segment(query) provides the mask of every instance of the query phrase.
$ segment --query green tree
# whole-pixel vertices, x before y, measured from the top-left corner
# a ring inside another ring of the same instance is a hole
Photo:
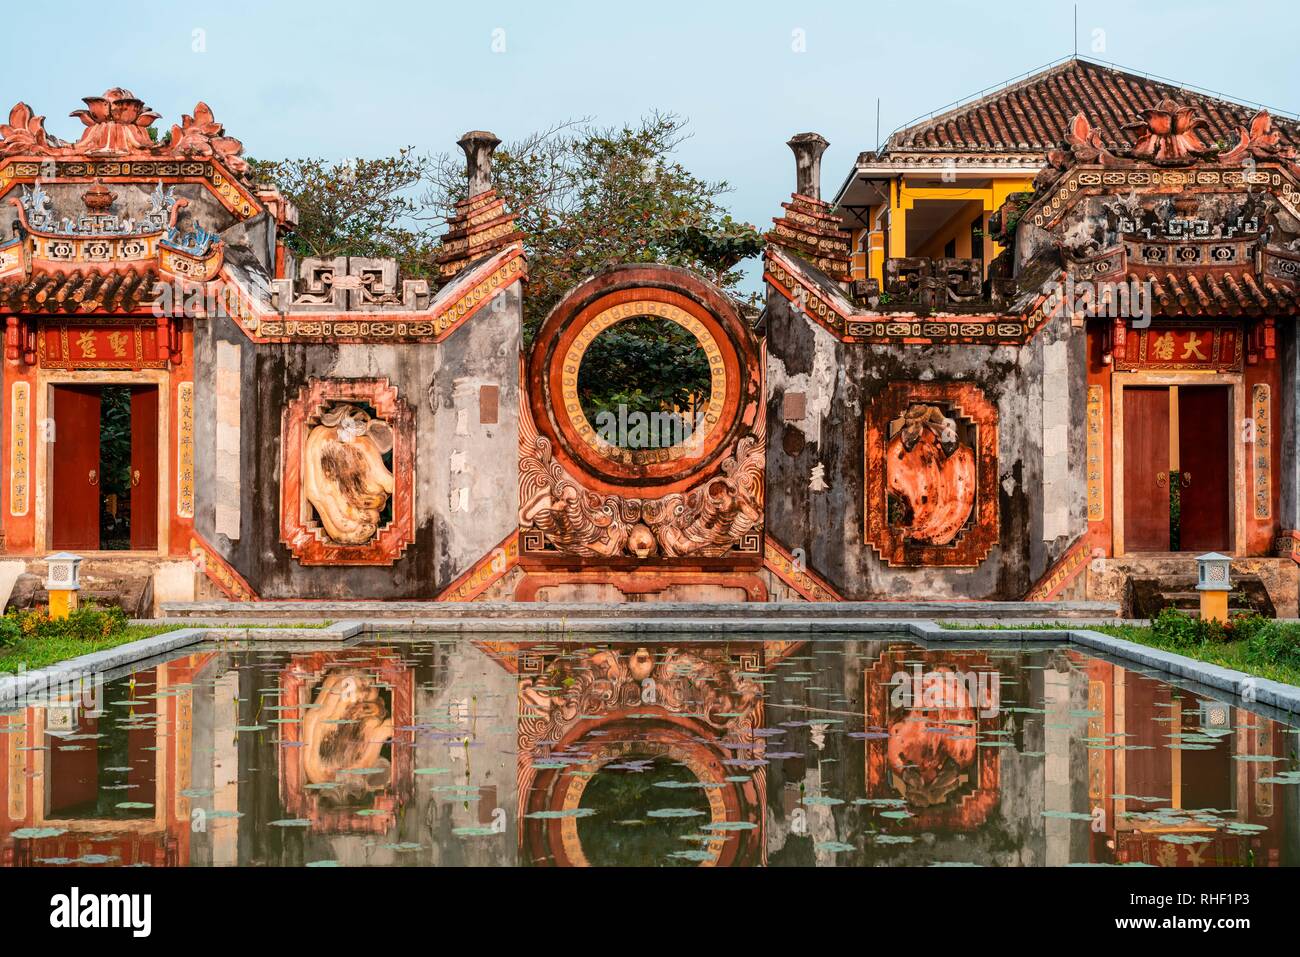
[[[275,161],[249,160],[255,178],[275,185],[298,209],[298,223],[287,242],[296,255],[307,257],[359,256],[394,258],[405,275],[413,277],[426,276],[433,272],[432,256],[438,243],[437,224],[429,218],[419,193],[431,167],[429,158],[418,155],[410,148],[403,148],[394,156],[333,162],[318,158],[304,158]]]
[[[578,119],[500,147],[493,157],[493,182],[522,229],[528,257],[529,282],[525,308],[525,340],[530,342],[545,316],[571,287],[605,266],[620,263],[656,263],[680,266],[698,272],[734,296],[741,278],[737,263],[760,252],[764,240],[754,226],[734,220],[719,203],[730,188],[726,182],[700,180],[672,156],[688,135],[686,121],[675,114],[652,113],[631,126],[600,128]],[[457,155],[442,154],[432,159],[425,205],[449,217],[456,200],[464,197],[466,184],[463,160]]]
[[[674,114],[652,113],[634,124],[601,129],[584,120],[569,121],[499,148],[493,159],[494,185],[518,220],[527,254],[529,279],[524,307],[524,339],[530,344],[546,315],[569,289],[602,268],[618,263],[657,263],[684,267],[708,278],[745,307],[754,301],[738,295],[740,261],[761,252],[763,238],[754,226],[734,220],[720,203],[730,186],[695,176],[672,156],[688,135],[686,121]],[[299,221],[289,243],[302,256],[358,255],[395,258],[406,276],[431,276],[440,233],[466,191],[465,165],[460,152],[421,157],[408,148],[391,157],[334,163],[314,158],[251,162],[256,176],[277,186],[299,209]],[[590,413],[622,403],[639,412],[688,407],[709,389],[707,362],[689,334],[663,321],[621,323],[598,339],[583,367],[579,388]]]

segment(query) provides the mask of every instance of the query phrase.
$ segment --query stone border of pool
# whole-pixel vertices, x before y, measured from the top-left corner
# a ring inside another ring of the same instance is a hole
[[[0,676],[0,707],[38,695],[50,688],[64,685],[90,675],[102,674],[116,668],[159,656],[205,641],[252,641],[252,632],[269,633],[276,640],[306,640],[340,642],[362,634],[366,630],[361,622],[336,622],[323,628],[259,628],[243,626],[229,627],[186,627],[62,661],[39,669]]]
[[[1187,679],[1245,700],[1300,715],[1300,688],[1096,632],[1085,628],[945,628],[934,621],[848,618],[689,618],[667,619],[653,617],[573,620],[541,616],[526,618],[478,618],[338,620],[322,628],[260,627],[251,623],[233,623],[216,627],[184,628],[15,675],[0,676],[0,707],[48,688],[84,675],[95,674],[208,641],[338,643],[367,634],[400,633],[460,634],[522,633],[550,639],[624,632],[634,635],[692,633],[712,637],[727,634],[802,634],[837,635],[895,633],[933,642],[1021,643],[1030,642],[1071,643]]]

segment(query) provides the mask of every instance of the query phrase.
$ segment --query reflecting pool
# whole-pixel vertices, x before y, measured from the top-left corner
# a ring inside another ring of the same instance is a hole
[[[55,700],[23,703],[0,718],[0,861],[9,866],[462,865],[820,866],[1146,864],[1159,866],[1290,865],[1300,853],[1298,728],[1069,647],[922,647],[904,640],[751,640],[581,644],[411,636],[347,646],[205,646]]]

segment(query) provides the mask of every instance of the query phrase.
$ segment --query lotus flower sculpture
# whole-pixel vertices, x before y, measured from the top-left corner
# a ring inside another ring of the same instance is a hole
[[[1132,152],[1132,157],[1148,160],[1159,165],[1180,165],[1189,163],[1210,151],[1197,132],[1209,126],[1207,120],[1192,107],[1180,106],[1169,98],[1160,102],[1156,108],[1143,110],[1138,115],[1141,119],[1125,126],[1125,130],[1132,130],[1140,134]]]
[[[114,88],[105,92],[103,96],[83,98],[88,108],[75,111],[69,115],[80,119],[87,128],[76,145],[79,152],[115,155],[150,150],[155,146],[148,130],[161,115],[146,108],[144,102],[123,88]]]

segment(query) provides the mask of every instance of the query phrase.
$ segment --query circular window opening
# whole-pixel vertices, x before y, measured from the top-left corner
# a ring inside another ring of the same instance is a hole
[[[638,461],[652,461],[669,449],[680,455],[701,444],[706,430],[706,411],[713,393],[714,379],[709,357],[695,334],[673,320],[651,317],[638,317],[616,323],[595,336],[583,355],[578,373],[577,390],[579,404],[598,441],[598,447],[611,447]]]
[[[621,758],[619,765],[640,759],[643,767],[638,771],[601,767],[583,792],[579,807],[597,813],[577,819],[578,836],[584,853],[593,866],[693,866],[716,855],[700,825],[713,819],[708,799],[695,775],[687,767],[667,756],[634,751]]]

